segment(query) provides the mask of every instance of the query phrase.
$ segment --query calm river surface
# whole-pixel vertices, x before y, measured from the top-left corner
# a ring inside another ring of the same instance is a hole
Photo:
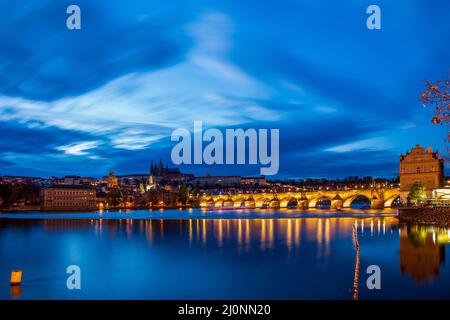
[[[416,225],[400,225],[392,211],[373,211],[351,210],[342,212],[281,210],[206,211],[202,210],[167,210],[163,211],[134,211],[58,214],[27,213],[21,214],[0,214],[0,299],[351,299],[355,294],[360,299],[450,299],[450,269],[448,257],[450,230]],[[366,286],[367,275],[366,270],[369,265],[379,265],[381,272],[381,290],[368,290]],[[66,268],[70,265],[78,265],[81,269],[81,290],[68,290]],[[13,269],[23,270],[23,282],[21,286],[9,286],[9,277]],[[355,242],[359,242],[359,260],[356,249]],[[356,276],[358,287],[353,285]]]

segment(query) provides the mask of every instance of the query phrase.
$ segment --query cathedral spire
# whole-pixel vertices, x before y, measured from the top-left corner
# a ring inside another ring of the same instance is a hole
[[[159,164],[157,170],[157,174],[158,176],[162,176],[163,174],[163,168],[162,159],[160,158]]]

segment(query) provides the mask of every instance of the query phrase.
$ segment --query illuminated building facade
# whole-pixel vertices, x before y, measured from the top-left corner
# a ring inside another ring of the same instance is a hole
[[[439,156],[438,152],[433,152],[431,146],[426,150],[418,144],[408,152],[400,157],[399,173],[400,179],[400,196],[402,201],[405,203],[412,186],[417,182],[421,183],[426,189],[427,197],[432,197],[432,189],[442,188],[444,175],[444,166],[443,161]]]
[[[242,177],[241,180],[242,185],[255,186],[265,186],[267,183],[265,176],[261,176],[257,177]]]
[[[241,181],[241,177],[237,176],[213,176],[205,175],[207,176],[195,177],[195,178],[191,180],[191,184],[201,187],[225,187],[240,186],[242,182]]]
[[[94,188],[85,186],[68,186],[61,185],[57,186],[53,186],[42,188],[40,193],[41,203],[41,210],[46,211],[63,211],[92,210],[96,210],[96,192]]]

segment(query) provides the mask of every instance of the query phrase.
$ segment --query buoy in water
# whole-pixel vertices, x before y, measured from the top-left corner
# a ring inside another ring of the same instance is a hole
[[[22,271],[20,270],[13,270],[11,274],[11,282],[10,280],[11,285],[17,285],[21,284],[22,280]]]

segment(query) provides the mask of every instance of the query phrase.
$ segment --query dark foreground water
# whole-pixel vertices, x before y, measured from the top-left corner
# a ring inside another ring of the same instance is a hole
[[[450,298],[450,266],[446,260],[450,231],[431,227],[398,225],[397,219],[390,215],[359,211],[347,211],[343,213],[276,211],[235,212],[179,211],[127,212],[59,215],[25,214],[0,215],[0,299],[351,299],[357,293],[358,299],[417,299]],[[379,265],[381,272],[381,290],[368,290],[366,286],[366,270],[369,265]],[[68,290],[66,268],[70,265],[78,265],[81,269],[81,290]],[[12,288],[8,283],[12,269],[23,269],[23,284]],[[356,249],[355,242],[359,242],[359,260]],[[23,215],[33,219],[24,220]]]

